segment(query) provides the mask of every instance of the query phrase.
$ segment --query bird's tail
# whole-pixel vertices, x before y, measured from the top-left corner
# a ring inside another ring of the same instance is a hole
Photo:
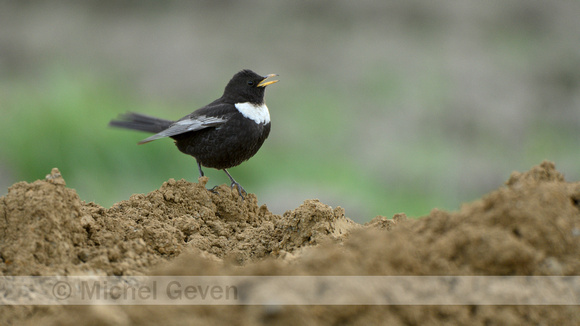
[[[128,112],[119,116],[116,120],[112,120],[109,122],[109,126],[128,129],[141,131],[153,133],[157,133],[162,131],[168,128],[175,121],[167,120],[163,119],[141,114],[132,112]]]

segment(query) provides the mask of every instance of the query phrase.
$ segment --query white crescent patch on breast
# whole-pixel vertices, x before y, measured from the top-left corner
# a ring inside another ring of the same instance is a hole
[[[254,121],[259,124],[266,124],[270,122],[270,116],[269,111],[265,103],[260,105],[255,105],[248,102],[242,103],[236,103],[235,106],[238,111],[245,117]]]

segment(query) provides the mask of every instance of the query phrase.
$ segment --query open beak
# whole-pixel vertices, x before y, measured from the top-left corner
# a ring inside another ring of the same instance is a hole
[[[259,87],[265,87],[269,85],[273,84],[279,81],[280,80],[276,80],[266,81],[266,79],[273,77],[278,76],[278,74],[270,74],[266,76],[265,76],[263,80],[256,86]]]

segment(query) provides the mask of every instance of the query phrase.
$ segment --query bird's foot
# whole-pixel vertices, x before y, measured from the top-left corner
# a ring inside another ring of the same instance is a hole
[[[219,192],[217,190],[218,186],[217,185],[211,188],[207,188],[208,191],[213,193],[215,194],[219,194]]]
[[[238,192],[240,196],[242,199],[243,200],[245,199],[243,194],[242,192],[246,193],[247,196],[247,192],[238,182],[234,181],[233,180],[230,186],[233,190],[234,186],[237,186]]]
[[[237,182],[234,182],[229,186],[233,189],[236,185],[237,186],[238,192],[243,201],[245,198],[243,194],[244,193],[246,193],[247,196],[247,191],[238,183]],[[207,188],[208,191],[213,193],[215,194],[219,194],[219,192],[217,190],[218,186],[217,185],[211,188]]]

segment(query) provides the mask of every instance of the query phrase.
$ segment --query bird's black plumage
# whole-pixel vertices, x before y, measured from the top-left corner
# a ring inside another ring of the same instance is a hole
[[[255,155],[269,134],[271,126],[269,112],[264,101],[265,87],[278,81],[265,81],[276,74],[261,76],[250,70],[242,70],[234,75],[227,85],[221,97],[209,104],[176,121],[167,120],[131,112],[121,115],[118,120],[111,120],[110,126],[155,133],[154,135],[143,140],[139,144],[146,143],[160,138],[169,137],[174,139],[176,145],[181,152],[193,156],[197,162],[200,176],[204,176],[201,166],[224,170],[231,181],[231,186],[237,185],[241,197],[244,190],[231,176],[226,169],[240,164]]]

